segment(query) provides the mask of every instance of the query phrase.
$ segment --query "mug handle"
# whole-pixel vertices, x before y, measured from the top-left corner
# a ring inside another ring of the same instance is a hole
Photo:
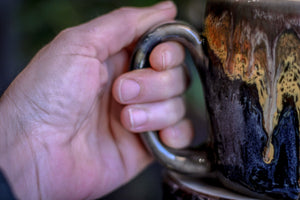
[[[138,43],[134,51],[131,63],[131,70],[141,69],[150,66],[149,61],[149,56],[154,47],[159,44],[166,41],[177,41],[186,47],[190,52],[194,62],[199,72],[200,71],[199,67],[204,68],[208,66],[208,61],[203,52],[201,38],[196,30],[184,22],[175,21],[160,25],[143,36]],[[158,161],[168,168],[177,172],[194,176],[203,176],[211,172],[211,162],[208,157],[208,150],[195,150],[187,149],[177,150],[164,146],[158,137],[156,131],[150,131],[142,133],[141,134],[142,139],[149,150]]]

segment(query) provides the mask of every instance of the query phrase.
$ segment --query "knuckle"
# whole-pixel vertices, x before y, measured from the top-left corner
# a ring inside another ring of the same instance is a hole
[[[71,44],[76,43],[76,41],[81,41],[82,39],[79,35],[77,30],[74,28],[69,28],[62,30],[54,39],[52,42],[52,46],[59,49],[67,49],[70,45]]]
[[[165,109],[165,113],[169,113],[168,116],[169,123],[172,124],[176,122],[180,119],[185,115],[185,106],[182,99],[183,98],[177,97],[175,98],[174,98],[167,104]]]
[[[127,24],[128,27],[135,27],[136,22],[137,24],[138,14],[137,9],[132,7],[122,7],[120,8],[115,11],[118,17],[122,18],[123,19],[123,23]],[[128,29],[129,32],[132,29]]]
[[[134,8],[130,7],[122,7],[117,10],[120,14],[125,14],[130,13],[134,10],[136,10]]]
[[[57,36],[57,38],[61,39],[65,39],[74,38],[76,36],[76,32],[77,32],[75,28],[71,27],[72,28],[67,28],[61,31]]]
[[[169,85],[173,77],[174,76],[170,73],[164,72],[166,73],[162,73],[160,78],[161,84],[165,85]]]
[[[123,19],[124,21],[124,23],[132,23],[133,19],[135,19],[135,16],[134,18],[136,11],[136,9],[131,7],[122,7],[117,10],[116,11],[117,15]]]
[[[174,91],[178,90],[175,88],[177,84],[176,81],[177,81],[175,76],[174,73],[170,72],[173,70],[169,70],[165,72],[164,72],[160,75],[160,79],[159,84],[165,86],[160,88],[162,88],[163,95],[167,97],[172,97],[174,95]]]
[[[68,28],[61,31],[56,37],[51,44],[51,46],[55,48],[54,50],[65,55],[74,55],[90,57],[95,58],[97,55],[98,51],[94,44],[91,42],[87,35],[82,32],[73,26],[72,28]]]
[[[183,98],[179,97],[177,97],[173,100],[175,101],[173,105],[174,112],[178,112],[180,116],[181,119],[184,115],[186,111],[185,106],[185,104]]]

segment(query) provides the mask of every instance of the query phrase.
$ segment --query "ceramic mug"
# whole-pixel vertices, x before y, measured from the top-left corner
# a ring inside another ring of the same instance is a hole
[[[143,139],[156,158],[166,166],[171,169],[184,174],[202,176],[214,173],[225,186],[245,194],[265,199],[298,199],[300,194],[299,183],[299,127],[300,105],[300,0],[207,0],[204,29],[201,34],[192,27],[182,22],[173,22],[162,25],[147,33],[139,42],[133,55],[132,63],[133,69],[139,69],[148,66],[149,54],[156,45],[165,41],[177,41],[184,45],[190,52],[202,81],[208,114],[211,127],[210,142],[205,149],[189,150],[176,150],[165,147],[158,138],[156,132],[143,133]]]

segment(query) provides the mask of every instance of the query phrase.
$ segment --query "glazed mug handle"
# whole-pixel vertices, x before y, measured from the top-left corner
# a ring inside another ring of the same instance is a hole
[[[139,41],[134,51],[131,63],[131,70],[141,69],[149,66],[149,56],[154,47],[163,42],[168,41],[175,41],[180,43],[189,50],[190,53],[195,65],[197,66],[198,72],[200,72],[200,68],[204,68],[208,66],[208,60],[203,52],[201,39],[198,33],[194,28],[183,22],[176,21],[164,24],[163,24],[146,33]],[[177,150],[169,148],[162,144],[156,131],[151,131],[142,133],[141,134],[142,139],[149,150],[157,160],[169,169],[177,172],[194,176],[203,176],[211,172],[211,162],[209,159],[207,150],[197,150],[187,149]]]

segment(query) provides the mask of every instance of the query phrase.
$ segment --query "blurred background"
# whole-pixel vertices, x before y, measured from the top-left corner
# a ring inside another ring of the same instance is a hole
[[[157,0],[53,0],[49,1],[37,0],[0,0],[0,96],[11,82],[22,70],[36,53],[40,49],[49,42],[62,30],[68,27],[80,24],[117,8],[124,6],[148,6],[161,1]],[[132,200],[158,200],[162,199],[162,172],[163,168],[158,163],[154,163],[147,169],[133,180],[113,193],[101,198],[101,200],[129,199]],[[207,131],[207,127],[204,121],[206,116],[204,110],[203,92],[201,90],[201,85],[199,81],[195,81],[191,86],[186,95],[191,112],[187,113],[196,121],[195,126],[195,131],[200,133],[203,137],[199,139],[204,141]],[[205,5],[205,0],[173,0],[178,8],[178,14],[177,19],[186,21],[198,28],[201,32]],[[190,63],[189,58],[186,62]],[[192,70],[192,74],[196,75]]]

